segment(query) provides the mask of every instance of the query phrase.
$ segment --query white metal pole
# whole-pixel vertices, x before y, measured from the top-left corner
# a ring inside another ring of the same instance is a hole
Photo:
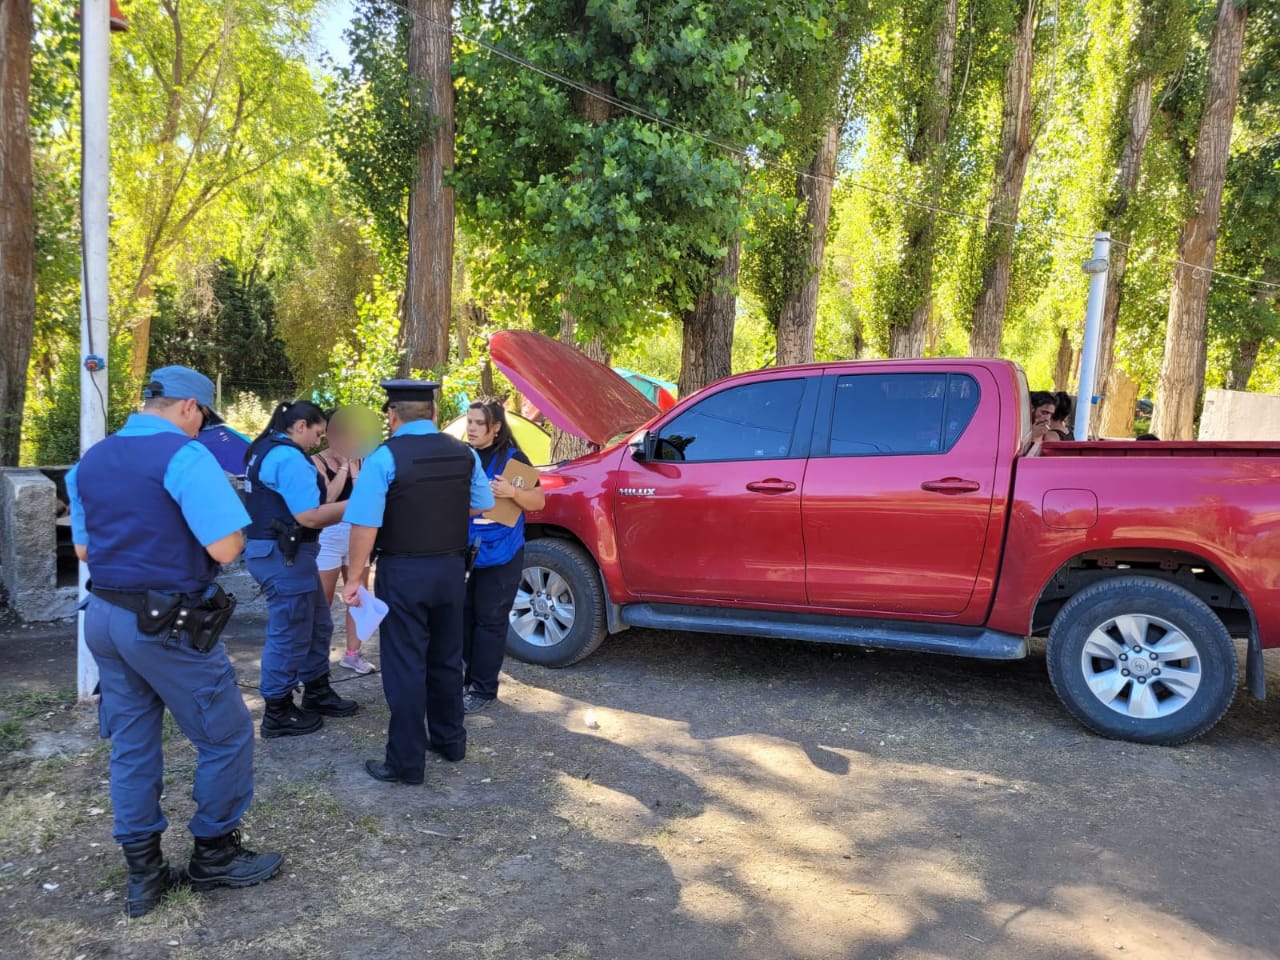
[[[1089,427],[1093,407],[1098,401],[1096,390],[1097,364],[1103,313],[1105,302],[1111,238],[1108,232],[1100,231],[1095,234],[1092,258],[1083,264],[1083,271],[1091,277],[1086,312],[1086,323],[1081,357],[1080,378],[1076,400],[1074,434],[1077,440],[1089,439]]]
[[[108,274],[109,112],[110,0],[81,0],[82,117],[82,219],[83,241],[81,306],[80,419],[80,455],[105,436],[108,387],[106,360],[108,353]],[[98,669],[84,641],[84,613],[78,614],[78,689],[81,700],[91,696],[98,681]],[[87,565],[80,563],[81,597],[86,593]]]

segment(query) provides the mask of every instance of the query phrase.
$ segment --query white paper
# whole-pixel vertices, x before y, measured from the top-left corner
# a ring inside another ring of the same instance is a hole
[[[368,640],[389,611],[386,603],[367,591],[366,587],[360,586],[357,590],[361,605],[349,607],[348,610],[353,619],[356,630],[357,636],[362,643]]]

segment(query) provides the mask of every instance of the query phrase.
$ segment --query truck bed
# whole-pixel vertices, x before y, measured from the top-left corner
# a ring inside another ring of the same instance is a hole
[[[1200,457],[1280,457],[1280,442],[1234,441],[1144,441],[1106,440],[1085,442],[1065,441],[1045,442],[1040,448],[1038,457]]]

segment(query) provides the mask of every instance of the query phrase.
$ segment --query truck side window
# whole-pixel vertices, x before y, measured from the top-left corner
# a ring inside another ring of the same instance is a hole
[[[789,458],[796,422],[805,388],[804,378],[761,381],[725,389],[701,401],[663,427],[657,445],[658,459],[694,462]]]
[[[946,452],[956,443],[971,420],[981,397],[978,383],[969,375],[950,373],[876,373],[839,376],[837,381],[828,451],[831,456],[918,454]]]

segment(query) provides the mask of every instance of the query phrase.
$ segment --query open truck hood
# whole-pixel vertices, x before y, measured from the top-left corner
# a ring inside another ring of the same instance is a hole
[[[612,438],[635,429],[658,414],[658,408],[613,370],[563,343],[532,331],[507,330],[494,333],[490,339],[490,357],[523,395],[527,396],[553,424],[597,446],[604,446]]]

